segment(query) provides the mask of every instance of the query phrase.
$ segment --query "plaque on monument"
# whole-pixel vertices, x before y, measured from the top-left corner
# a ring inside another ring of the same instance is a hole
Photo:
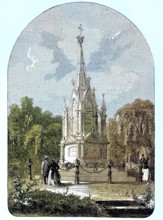
[[[74,147],[70,147],[69,150],[69,156],[72,157],[76,157],[77,155],[77,150],[76,146]]]
[[[65,161],[74,162],[77,156],[77,151],[78,153],[77,148],[77,146],[75,145],[69,145],[65,147]]]

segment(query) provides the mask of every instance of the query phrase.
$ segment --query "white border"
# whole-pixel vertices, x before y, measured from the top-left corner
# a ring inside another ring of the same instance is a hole
[[[15,218],[8,212],[7,205],[7,140],[7,67],[10,54],[14,44],[17,38],[25,27],[36,17],[46,10],[57,5],[70,2],[78,2],[78,0],[73,1],[59,0],[0,0],[0,28],[1,32],[0,37],[0,41],[1,45],[0,50],[0,102],[0,144],[1,148],[0,159],[1,176],[0,195],[0,214],[6,219],[10,219]],[[85,0],[85,2],[94,2],[108,6],[118,11],[124,15],[134,23],[142,33],[150,46],[154,58],[155,68],[155,81],[156,89],[155,87],[156,115],[156,192],[156,207],[154,213],[147,219],[161,219],[162,197],[161,193],[162,191],[161,176],[163,171],[158,169],[163,167],[162,163],[163,147],[163,142],[161,137],[162,127],[162,123],[163,107],[161,94],[163,94],[161,90],[163,87],[162,83],[163,67],[162,62],[163,53],[162,55],[163,48],[161,48],[163,45],[162,41],[163,37],[163,30],[162,26],[163,16],[162,9],[163,11],[163,0],[99,0],[89,1]],[[50,217],[46,217],[46,219],[50,219]],[[73,219],[72,218],[65,218],[67,219]]]

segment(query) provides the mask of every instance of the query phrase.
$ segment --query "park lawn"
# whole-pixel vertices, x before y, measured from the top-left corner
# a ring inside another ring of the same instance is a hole
[[[99,183],[93,183],[95,184],[90,184],[88,185],[90,192],[91,198],[95,200],[124,200],[129,199],[127,200],[133,199],[133,196],[139,197],[138,196],[145,192],[147,185],[146,183],[137,183],[121,184],[117,184]],[[153,192],[154,192],[154,182],[150,183],[150,186]]]

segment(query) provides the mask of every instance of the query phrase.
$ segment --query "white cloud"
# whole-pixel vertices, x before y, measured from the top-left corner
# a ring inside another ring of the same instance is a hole
[[[130,91],[134,88],[135,84],[135,83],[139,81],[139,76],[137,73],[133,72],[128,72],[123,68],[122,67],[117,65],[118,66],[112,66],[109,73],[100,72],[97,76],[97,74],[89,73],[92,77],[92,80],[91,85],[98,89],[96,91],[96,96],[100,98],[102,93],[106,93],[109,94],[109,100],[112,101],[119,98],[118,97],[118,96]],[[100,81],[99,79],[100,77]]]
[[[63,97],[67,97],[69,100],[71,93],[71,80],[74,76],[75,72],[72,72],[66,75],[65,77],[58,81],[57,81],[54,76],[51,80],[44,80],[43,74],[39,74],[33,70],[34,71],[28,72],[30,71],[26,71],[24,64],[19,63],[10,69],[10,73],[8,79],[8,104],[9,106],[14,103],[18,103],[19,104],[21,99],[23,96],[27,96],[33,98],[34,102],[45,110],[49,110],[52,111],[52,109],[57,109],[57,112],[62,112]],[[54,102],[54,101],[56,97],[60,97],[57,102],[58,103]],[[44,103],[49,103],[49,107],[48,105]]]

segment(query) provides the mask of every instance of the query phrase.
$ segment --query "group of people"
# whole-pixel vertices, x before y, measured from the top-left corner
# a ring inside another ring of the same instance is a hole
[[[60,174],[59,170],[60,168],[57,162],[56,163],[54,159],[52,159],[50,163],[49,161],[49,157],[47,156],[45,156],[44,160],[41,165],[41,173],[43,177],[44,184],[46,184],[56,186],[61,186],[63,185],[60,180]]]
[[[58,162],[55,162],[55,160],[53,158],[50,163],[49,160],[48,156],[45,156],[44,160],[41,165],[41,173],[43,177],[44,184],[46,184],[56,186],[63,186],[63,183],[61,183],[60,178],[60,174],[59,170],[60,168]],[[139,161],[139,181],[142,182],[147,182],[149,179],[149,175],[148,160],[149,160],[143,153],[142,156]],[[79,174],[80,160],[78,159],[77,158],[74,165],[75,167],[75,183],[78,184],[79,184]],[[108,174],[108,178],[110,183],[112,183],[112,171],[111,169],[113,165],[113,162],[110,160],[108,163],[108,169],[109,167]]]
[[[41,173],[43,178],[44,184],[56,186],[64,186],[60,179],[61,179],[59,170],[60,168],[58,162],[56,162],[53,158],[50,163],[49,161],[49,157],[47,156],[45,156],[44,160],[41,165]],[[75,171],[75,184],[79,184],[79,174],[80,160],[77,158],[74,163]]]

